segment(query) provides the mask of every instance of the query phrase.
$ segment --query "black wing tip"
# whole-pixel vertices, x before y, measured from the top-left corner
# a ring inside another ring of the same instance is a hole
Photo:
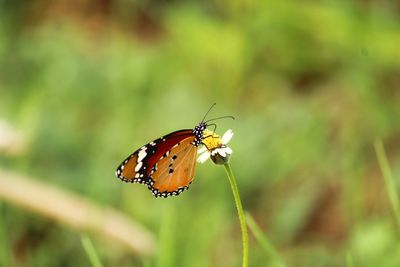
[[[123,176],[121,171],[120,168],[118,168],[115,173],[117,178],[124,182],[129,183],[149,184],[150,180],[149,179],[139,178],[130,179]]]
[[[190,186],[191,182],[186,186],[182,186],[177,189],[177,190],[169,192],[167,191],[161,192],[157,189],[153,187],[154,183],[154,181],[150,178],[152,177],[147,177],[147,179],[139,178],[130,179],[123,176],[121,168],[119,166],[115,172],[116,177],[122,181],[126,183],[134,183],[145,184],[149,187],[148,188],[152,193],[155,198],[161,197],[162,198],[167,198],[171,196],[177,196],[181,194],[183,192],[189,189],[189,184]]]
[[[180,188],[174,191],[170,192],[164,191],[166,192],[159,192],[159,191],[155,189],[153,189],[157,191],[153,191],[152,189],[152,193],[155,198],[159,198],[157,197],[163,198],[167,198],[173,196],[177,196],[181,194],[183,192],[189,189],[190,188],[187,186],[181,187],[180,187]]]
[[[186,186],[182,186],[177,189],[174,191],[169,192],[167,191],[161,192],[157,189],[153,187],[154,182],[150,181],[152,182],[148,183],[148,188],[152,193],[155,198],[161,197],[162,198],[167,198],[173,196],[177,196],[181,194],[183,192],[189,189],[189,186],[190,184]]]

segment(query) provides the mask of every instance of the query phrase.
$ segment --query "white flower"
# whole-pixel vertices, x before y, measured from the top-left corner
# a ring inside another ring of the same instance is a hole
[[[232,130],[227,130],[221,138],[216,133],[209,131],[211,130],[206,129],[203,134],[204,138],[203,142],[204,146],[198,150],[198,154],[202,154],[197,159],[198,162],[203,163],[209,158],[211,158],[215,164],[223,164],[228,162],[229,158],[232,153],[232,149],[226,145],[232,138],[233,134]]]

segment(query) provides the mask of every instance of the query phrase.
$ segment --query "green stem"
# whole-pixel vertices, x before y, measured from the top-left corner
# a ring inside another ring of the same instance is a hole
[[[243,267],[248,267],[248,236],[246,223],[244,214],[238,189],[237,184],[230,166],[229,163],[225,163],[224,166],[229,179],[234,197],[240,223],[242,235],[243,247]]]

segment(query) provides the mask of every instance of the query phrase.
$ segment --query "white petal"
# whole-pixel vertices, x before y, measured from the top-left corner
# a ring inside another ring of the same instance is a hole
[[[230,155],[230,153],[231,155],[233,151],[232,150],[230,147],[226,147],[225,149],[225,153]]]
[[[204,153],[199,156],[197,160],[199,163],[203,163],[210,157],[210,153],[209,151],[205,151]]]
[[[213,156],[217,154],[222,155],[220,156],[224,157],[226,156],[225,149],[226,148],[217,148],[213,150],[212,149],[211,155]]]
[[[226,144],[232,139],[233,135],[233,131],[230,129],[228,129],[224,134],[221,139],[221,143],[224,144]]]
[[[198,149],[197,153],[200,154],[206,151],[207,151],[207,149],[205,145],[204,146]]]
[[[217,153],[220,154],[224,159],[226,156],[225,149],[223,148],[219,149],[218,149]]]

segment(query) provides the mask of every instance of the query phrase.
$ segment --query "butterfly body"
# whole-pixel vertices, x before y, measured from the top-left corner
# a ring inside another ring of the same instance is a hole
[[[119,166],[116,171],[116,176],[125,182],[129,182],[146,184],[155,197],[166,197],[179,194],[188,188],[194,178],[195,164],[196,166],[197,147],[202,144],[204,138],[203,133],[207,126],[205,122],[201,121],[194,129],[186,129],[173,132],[165,136],[159,138],[143,146],[134,152],[124,161]]]

